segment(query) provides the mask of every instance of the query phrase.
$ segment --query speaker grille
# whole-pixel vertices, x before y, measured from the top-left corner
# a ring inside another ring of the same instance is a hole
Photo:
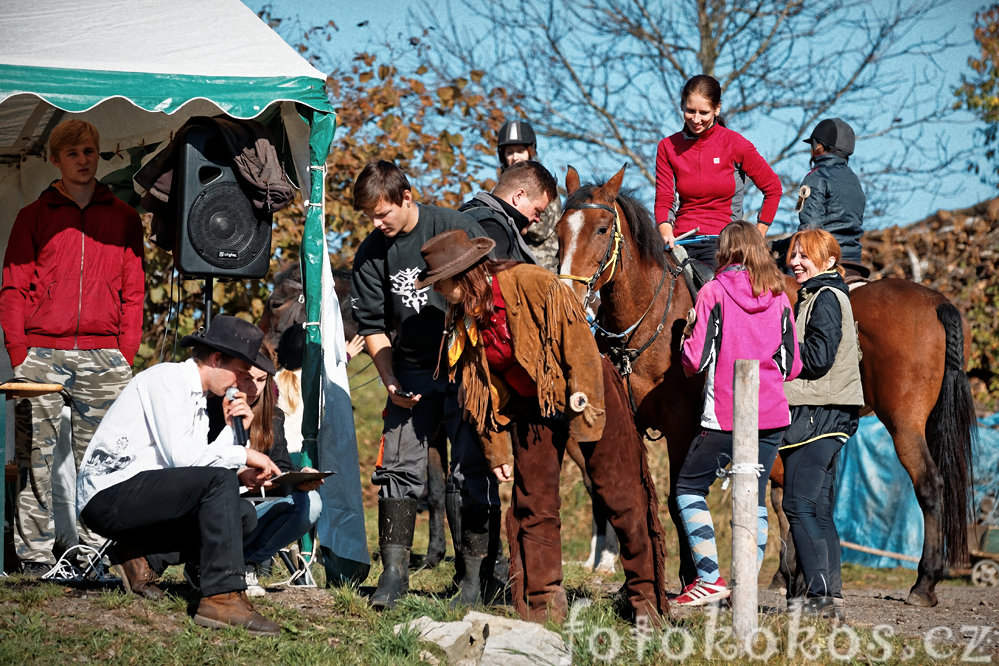
[[[248,265],[262,251],[270,251],[270,223],[261,221],[256,218],[251,202],[235,182],[222,182],[210,186],[198,194],[190,209],[188,224],[188,234],[191,245],[204,261],[219,269],[237,269]]]

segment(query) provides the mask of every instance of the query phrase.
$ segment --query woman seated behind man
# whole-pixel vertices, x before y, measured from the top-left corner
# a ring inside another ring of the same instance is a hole
[[[256,502],[257,526],[245,536],[243,545],[247,584],[247,595],[262,596],[266,592],[257,580],[261,564],[266,566],[277,552],[295,541],[309,531],[318,520],[322,506],[318,488],[324,482],[317,480],[299,485],[287,495]],[[291,460],[285,435],[285,414],[277,405],[278,396],[274,380],[275,368],[268,358],[261,353],[250,369],[251,382],[242,388],[253,410],[254,418],[248,434],[248,447],[266,453],[283,473],[295,471],[317,471],[308,467],[299,469]],[[208,400],[210,424],[209,437],[224,424],[221,420],[221,400]]]

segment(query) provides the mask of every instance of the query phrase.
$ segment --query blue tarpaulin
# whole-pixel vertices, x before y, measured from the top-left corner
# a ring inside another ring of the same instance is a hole
[[[860,418],[859,430],[842,449],[839,460],[834,518],[841,540],[890,552],[919,558],[922,550],[923,532],[923,519],[909,475],[900,463],[888,432],[875,416]],[[978,507],[984,494],[999,485],[999,413],[978,420],[978,441],[973,451],[973,463],[975,479],[974,507]],[[900,566],[915,569],[916,563],[857,551],[843,547],[842,560],[866,566],[888,568]]]

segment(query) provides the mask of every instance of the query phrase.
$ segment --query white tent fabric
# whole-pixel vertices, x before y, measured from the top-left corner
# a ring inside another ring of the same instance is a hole
[[[102,160],[98,178],[130,164],[126,148],[165,141],[191,116],[224,113],[237,118],[251,118],[280,111],[290,134],[307,137],[308,128],[293,110],[297,102],[324,112],[332,112],[324,87],[325,78],[238,0],[106,0],[100,3],[82,3],[77,0],[8,0],[0,17],[0,166],[0,191],[5,205],[0,212],[0,236],[3,248],[17,209],[34,199],[58,174],[47,161],[45,139],[49,130],[70,112],[93,123],[101,133],[102,150],[116,153],[110,160]],[[308,161],[296,164],[301,183]]]
[[[325,76],[302,58],[275,33],[262,23],[253,11],[238,1],[216,0],[102,0],[99,4],[75,0],[37,0],[30,2],[7,0],[4,5],[0,38],[0,63],[11,65],[76,70],[80,69],[192,76],[312,78],[324,80]]]
[[[59,174],[48,161],[46,141],[51,128],[73,116],[94,123],[101,135],[102,159],[97,173],[99,179],[119,170],[133,171],[137,160],[130,150],[168,141],[190,116],[224,114],[237,118],[255,118],[263,122],[280,117],[305,201],[323,191],[321,169],[332,134],[331,123],[315,120],[333,112],[325,91],[325,78],[238,0],[103,0],[97,4],[76,0],[5,0],[0,17],[0,201],[0,255],[4,252],[17,210],[35,199]],[[310,222],[303,246],[323,241],[319,206],[307,206]],[[324,356],[342,358],[343,337],[323,340]],[[319,301],[319,280],[306,287],[308,301]],[[344,374],[329,379],[349,398]],[[6,353],[0,353],[0,374],[10,375]],[[339,317],[337,299],[329,316]],[[6,442],[12,441],[9,419]],[[356,470],[341,470],[341,474],[359,474]],[[359,539],[364,543],[363,519]],[[361,564],[368,563],[366,549]],[[338,432],[349,426],[337,424]]]

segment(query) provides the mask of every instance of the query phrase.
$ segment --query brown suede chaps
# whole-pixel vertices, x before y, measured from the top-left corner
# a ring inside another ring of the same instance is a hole
[[[664,534],[658,516],[658,503],[643,441],[636,430],[622,380],[610,362],[601,356],[605,392],[607,423],[600,441],[579,443],[595,494],[606,506],[620,543],[620,555],[626,578],[625,590],[632,617],[645,617],[656,624],[669,613],[664,584],[665,551]],[[523,620],[561,622],[567,616],[568,604],[562,583],[559,478],[568,435],[564,421],[541,418],[536,406],[523,399],[509,412],[517,426],[513,435],[514,483],[512,505],[507,514],[506,525],[510,547],[510,580],[514,606]]]

